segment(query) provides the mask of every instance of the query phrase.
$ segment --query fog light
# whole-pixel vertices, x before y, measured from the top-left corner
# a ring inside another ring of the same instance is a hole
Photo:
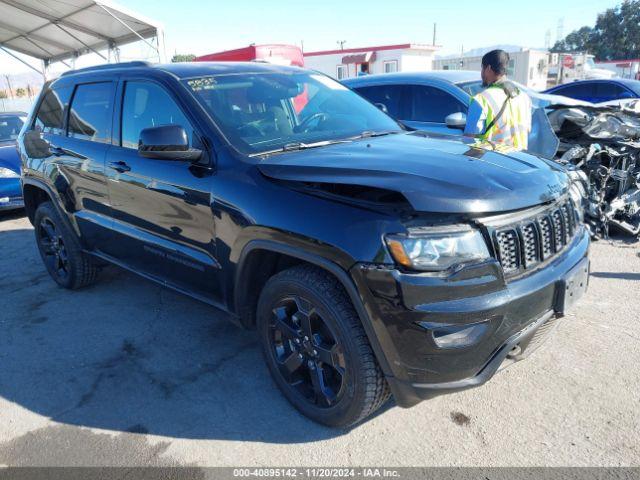
[[[419,325],[428,330],[431,331],[432,337],[436,345],[440,348],[460,348],[469,346],[477,343],[487,330],[488,326],[488,321],[483,321],[478,323],[470,324],[457,325],[427,322],[419,322]]]
[[[10,197],[0,197],[0,203],[8,203],[10,199],[8,198]]]

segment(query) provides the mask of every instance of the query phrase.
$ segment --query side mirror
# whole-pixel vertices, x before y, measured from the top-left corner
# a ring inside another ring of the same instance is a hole
[[[381,103],[374,103],[374,105],[380,109],[382,111],[387,114],[389,114],[388,110],[385,104]]]
[[[465,130],[466,122],[467,119],[465,114],[461,112],[457,112],[449,115],[445,118],[445,123],[448,128]]]
[[[168,160],[183,160],[196,161],[203,155],[201,150],[189,148],[188,136],[183,126],[173,125],[165,125],[143,129],[140,133],[138,148],[139,155],[146,158],[150,158]]]

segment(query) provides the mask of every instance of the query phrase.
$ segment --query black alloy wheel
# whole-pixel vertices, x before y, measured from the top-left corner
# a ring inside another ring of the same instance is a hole
[[[53,221],[48,216],[43,216],[37,226],[38,231],[37,236],[40,250],[43,254],[43,260],[49,272],[63,281],[67,279],[70,272],[68,255],[64,240]]]
[[[362,324],[347,293],[336,278],[320,268],[306,264],[301,264],[275,274],[267,281],[260,294],[256,312],[257,326],[266,362],[274,381],[291,404],[310,419],[332,427],[346,427],[358,423],[381,407],[390,398],[390,390],[370,345]]]
[[[272,311],[269,336],[274,355],[283,378],[308,401],[321,408],[330,407],[338,402],[344,392],[346,363],[342,347],[335,334],[308,300],[298,296],[292,296],[281,301]]]
[[[44,202],[39,205],[34,214],[33,221],[35,236],[39,252],[49,274],[56,283],[64,288],[75,289],[89,285],[97,280],[98,268],[87,254],[83,252],[78,237],[71,228],[67,225],[51,202]]]

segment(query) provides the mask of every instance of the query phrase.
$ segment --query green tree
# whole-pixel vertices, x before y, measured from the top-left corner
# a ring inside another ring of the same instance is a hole
[[[26,95],[26,91],[24,88],[20,87],[18,88],[17,88],[15,93],[18,98],[24,97]]]
[[[565,38],[558,41],[552,48],[551,52],[586,52],[594,54],[598,60],[608,60],[640,57],[640,0],[625,0],[622,4],[606,10],[598,15],[595,27],[585,26],[568,34]]]
[[[8,96],[5,90],[0,90],[0,99],[7,99],[8,97]]]
[[[171,61],[172,63],[183,62],[189,62],[193,61],[196,57],[195,55],[191,54],[176,54],[172,57]]]

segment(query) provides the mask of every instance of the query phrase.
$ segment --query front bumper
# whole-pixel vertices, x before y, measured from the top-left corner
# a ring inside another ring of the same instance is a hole
[[[507,362],[521,360],[540,343],[542,332],[548,333],[564,313],[561,306],[565,285],[563,280],[572,269],[582,262],[588,262],[589,238],[586,229],[582,228],[564,251],[542,268],[523,277],[506,282],[497,261],[466,268],[446,277],[430,274],[404,273],[392,268],[359,264],[351,270],[382,352],[388,382],[399,406],[408,407],[428,398],[480,385],[486,382]],[[443,349],[435,343],[432,331],[424,327],[425,322],[429,325],[465,325],[486,322],[488,329],[477,342],[467,347]]]
[[[18,209],[24,207],[23,197],[19,178],[0,179],[0,210],[9,210]]]

